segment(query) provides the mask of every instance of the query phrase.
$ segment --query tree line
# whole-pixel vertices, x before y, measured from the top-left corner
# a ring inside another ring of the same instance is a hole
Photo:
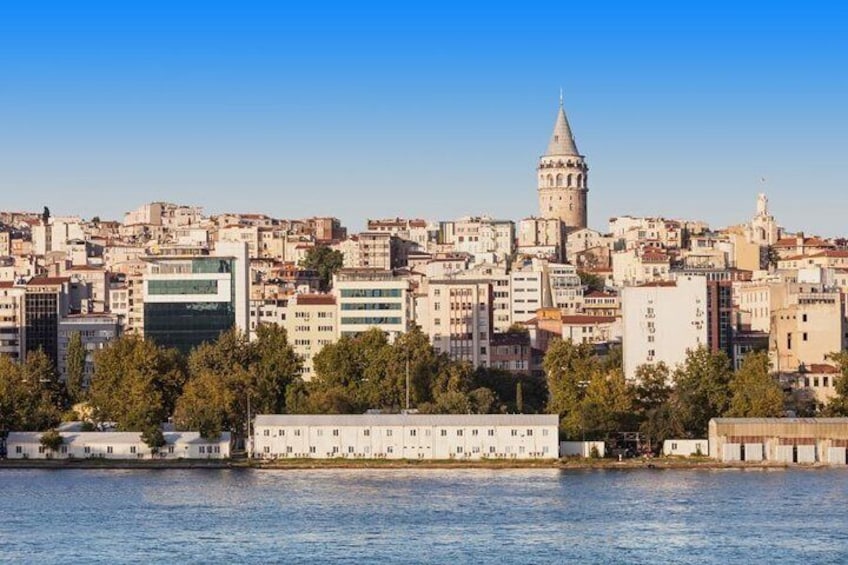
[[[515,374],[492,368],[476,368],[435,351],[425,334],[416,328],[391,342],[378,328],[325,345],[313,358],[314,374],[308,382],[301,377],[302,361],[294,351],[283,327],[261,324],[253,341],[235,329],[224,333],[215,342],[203,344],[185,355],[128,333],[94,354],[94,371],[89,383],[84,383],[85,352],[78,334],[70,339],[65,382],[60,382],[48,357],[38,350],[20,364],[0,355],[0,430],[41,431],[56,427],[62,419],[83,419],[89,426],[112,422],[119,430],[140,432],[151,447],[164,445],[160,424],[171,419],[178,430],[197,430],[206,438],[215,438],[224,430],[245,437],[249,413],[335,414],[360,413],[373,409],[396,413],[408,406],[422,413],[551,413],[560,415],[561,436],[570,439],[602,439],[611,431],[641,431],[656,443],[670,437],[704,437],[711,417],[780,417],[789,409],[800,415],[848,415],[848,351],[831,356],[844,373],[836,382],[837,395],[824,410],[782,389],[771,373],[766,352],[750,353],[735,373],[725,355],[702,348],[687,352],[686,361],[674,369],[662,364],[640,366],[635,383],[625,381],[619,348],[601,358],[591,345],[554,340],[543,360],[545,378]]]

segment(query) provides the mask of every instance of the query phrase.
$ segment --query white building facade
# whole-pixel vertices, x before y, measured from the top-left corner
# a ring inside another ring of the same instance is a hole
[[[636,369],[643,364],[655,364],[662,362],[672,368],[685,360],[687,350],[707,345],[707,286],[704,276],[687,275],[671,282],[624,288],[622,294],[623,352],[623,362],[625,377],[630,380],[635,379]]]
[[[301,458],[327,459],[332,458],[439,460],[522,459],[556,459],[558,455],[558,417],[554,415],[401,415],[258,415],[254,423],[253,456],[260,459]]]

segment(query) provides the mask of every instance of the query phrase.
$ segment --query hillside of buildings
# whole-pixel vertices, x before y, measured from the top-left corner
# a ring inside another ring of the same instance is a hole
[[[122,222],[52,216],[49,212],[0,214],[0,430],[48,430],[65,418],[141,432],[155,445],[164,422],[211,437],[226,430],[244,438],[248,413],[335,414],[411,410],[439,414],[558,413],[562,438],[597,439],[617,431],[638,431],[657,442],[670,437],[703,437],[711,417],[848,415],[845,379],[847,256],[846,241],[782,233],[761,194],[754,217],[747,224],[714,231],[701,222],[624,216],[611,219],[606,234],[586,228],[569,229],[563,220],[530,218],[517,222],[480,217],[436,222],[395,218],[368,221],[367,230],[353,235],[335,218],[284,220],[258,214],[204,215],[201,208],[154,202],[126,214]]]

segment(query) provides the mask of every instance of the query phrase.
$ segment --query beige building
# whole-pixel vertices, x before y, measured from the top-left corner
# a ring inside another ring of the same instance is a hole
[[[772,300],[769,350],[775,370],[779,372],[797,371],[801,365],[821,364],[827,362],[827,355],[842,350],[846,343],[845,305],[843,296],[838,290],[825,288],[819,285],[800,285],[789,284],[772,287]]]
[[[539,160],[537,171],[539,206],[539,217],[544,218],[559,218],[569,230],[587,228],[588,166],[584,156],[579,153],[561,100],[553,132],[546,152]]]
[[[555,261],[563,261],[565,257],[566,233],[566,224],[558,218],[540,218],[532,217],[519,220],[517,231],[518,245],[517,250],[519,254],[530,256],[549,258]]]
[[[0,257],[11,256],[11,237],[9,232],[0,230]]]
[[[344,259],[344,269],[377,269],[389,271],[395,266],[393,254],[393,236],[386,232],[363,232],[352,236],[337,245],[337,249],[342,252]]]
[[[24,299],[26,292],[25,286],[16,286],[11,282],[0,282],[0,355],[5,355],[14,360],[22,360],[24,356]]]
[[[511,256],[515,248],[515,224],[509,220],[497,220],[486,216],[476,217],[468,216],[454,221],[440,222],[440,242],[451,246],[454,251],[467,253],[473,256],[476,262],[504,262]]]
[[[561,317],[562,325],[561,339],[571,341],[576,344],[584,343],[597,344],[621,340],[621,322],[620,318],[609,316],[571,315],[566,315]]]
[[[643,364],[655,364],[662,362],[672,368],[685,361],[687,350],[708,345],[707,300],[707,283],[704,276],[679,276],[675,282],[656,283],[623,288],[622,294],[623,350],[623,365],[626,379],[635,379],[637,368]]]
[[[772,462],[806,464],[823,463],[841,466],[847,464],[846,447],[848,443],[848,418],[716,418],[709,422],[709,440],[710,456],[723,462],[745,461],[754,462],[767,461]]]
[[[428,326],[426,330],[434,347],[438,353],[446,353],[452,360],[469,362],[474,366],[489,366],[493,321],[493,299],[491,282],[485,279],[475,280],[443,279],[428,281]]]
[[[620,287],[638,285],[651,282],[665,281],[670,279],[671,257],[661,249],[650,247],[652,248],[626,250],[618,252],[612,254],[612,277],[615,286]]]
[[[307,381],[311,380],[314,376],[314,371],[312,359],[324,346],[335,342],[337,338],[337,309],[336,298],[332,295],[310,294],[298,294],[290,298],[287,305],[284,324],[287,332],[289,342],[303,361],[302,378]]]

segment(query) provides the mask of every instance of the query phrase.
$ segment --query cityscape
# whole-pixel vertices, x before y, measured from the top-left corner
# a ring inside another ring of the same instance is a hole
[[[478,414],[467,434],[494,436],[497,426],[548,424],[517,442],[440,445],[441,435],[415,448],[415,459],[552,458],[572,453],[616,456],[699,455],[725,461],[847,463],[844,429],[779,429],[798,418],[846,415],[848,392],[841,384],[847,340],[848,240],[785,231],[770,212],[767,194],[751,194],[749,222],[715,229],[696,219],[618,216],[602,231],[587,227],[590,190],[588,157],[580,153],[561,97],[548,142],[536,166],[538,214],[516,220],[471,215],[456,219],[368,218],[365,230],[352,234],[335,216],[286,219],[255,213],[204,214],[202,206],[152,201],[126,213],[121,220],[54,216],[47,205],[41,212],[1,211],[0,349],[6,360],[7,380],[39,363],[45,390],[7,388],[4,455],[8,457],[55,457],[37,434],[64,424],[67,433],[106,427],[134,436],[133,458],[185,454],[164,440],[164,432],[194,433],[205,458],[230,456],[230,447],[258,459],[409,457],[411,446],[376,446],[338,438],[325,445],[268,445],[242,406],[250,400],[258,414],[372,414],[348,425],[369,430],[391,420],[399,436],[462,432],[447,415]],[[716,432],[708,443],[709,421],[722,418],[779,418],[766,433]],[[133,380],[142,367],[117,363],[150,355],[158,372],[177,373],[165,395],[160,373]],[[15,408],[13,394],[31,395],[47,404],[31,414]],[[319,427],[340,438],[336,420],[328,415]],[[94,452],[61,445],[61,454],[95,456]],[[143,387],[137,402],[122,401],[133,386]],[[780,449],[796,439],[813,451]],[[223,450],[216,443],[224,432],[231,440]],[[277,415],[280,436],[291,425]],[[760,441],[733,442],[730,437],[759,437]],[[404,434],[420,413],[430,415]],[[551,438],[544,447],[529,438]]]
[[[29,563],[747,563],[844,563],[848,456],[848,240],[845,166],[847,9],[833,3],[476,3],[64,2],[43,1],[0,5],[0,507],[0,562]]]

